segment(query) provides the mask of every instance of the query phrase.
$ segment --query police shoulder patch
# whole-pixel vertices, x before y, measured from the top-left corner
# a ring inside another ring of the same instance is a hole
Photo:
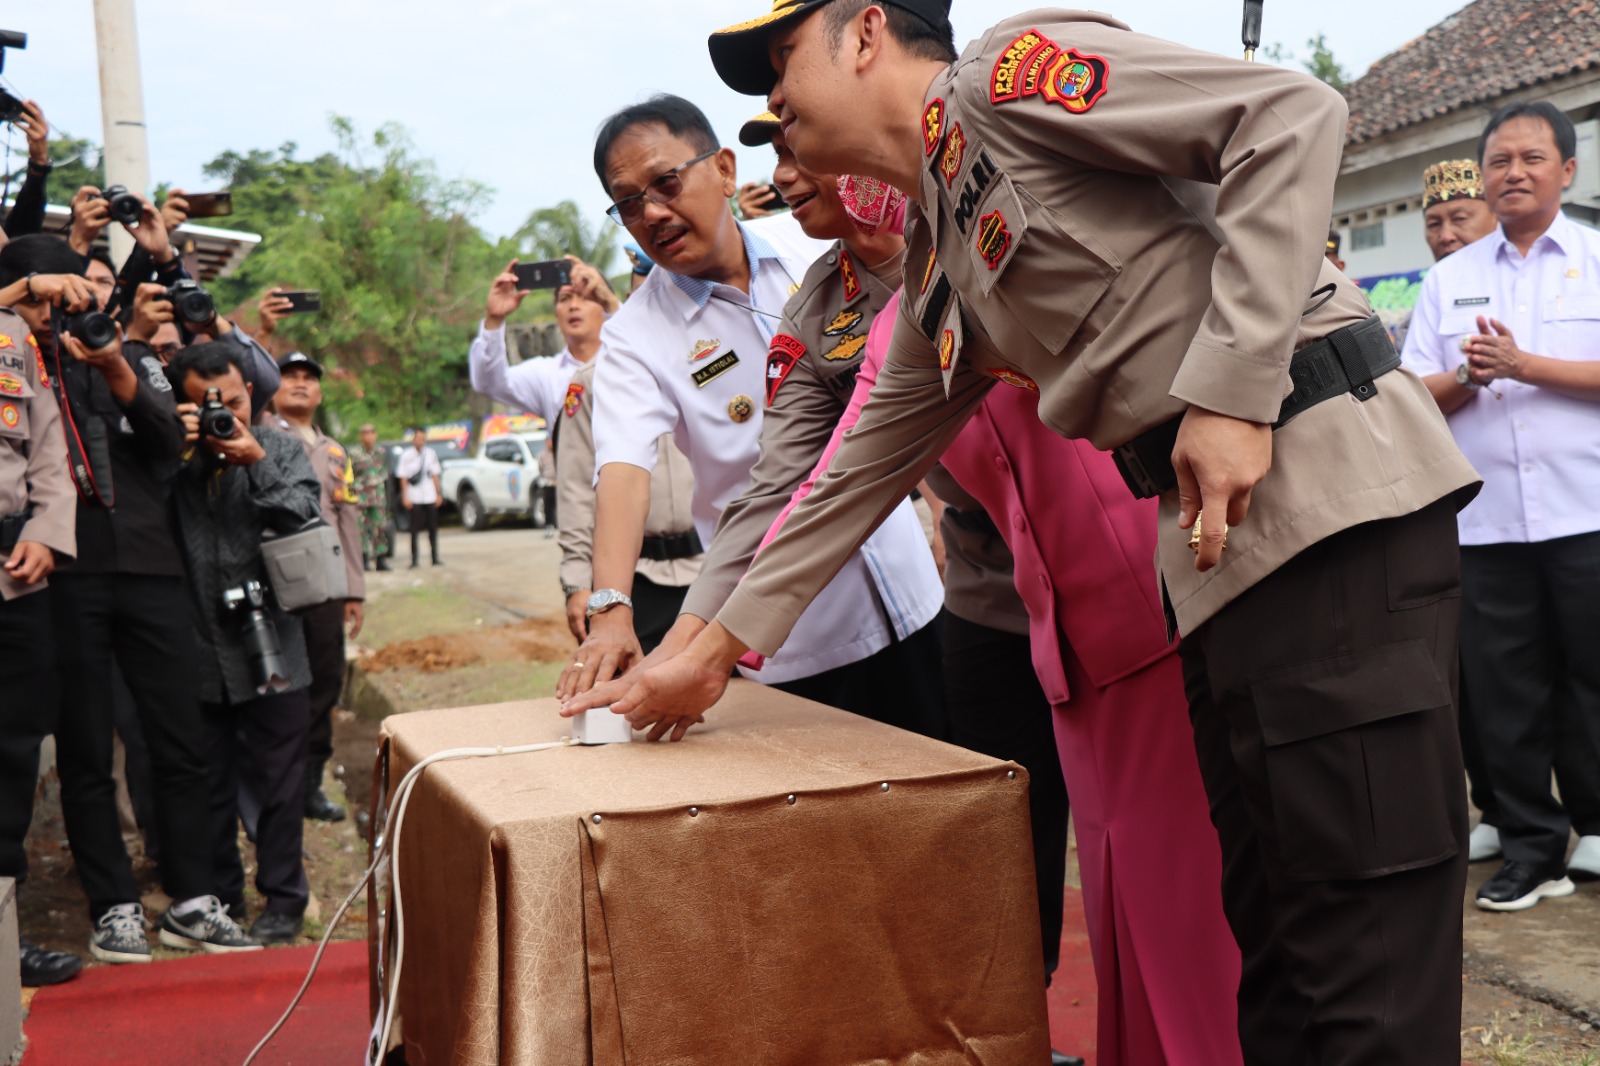
[[[769,352],[767,367],[766,392],[766,404],[769,408],[774,403],[779,388],[806,352],[806,346],[793,336],[779,333],[774,335]]]
[[[1059,104],[1075,114],[1081,114],[1091,109],[1106,92],[1108,68],[1106,61],[1100,56],[1079,54],[1074,48],[1067,48],[1044,72],[1037,89],[1038,94],[1048,101]]]
[[[172,388],[164,367],[158,358],[153,355],[147,355],[140,358],[140,365],[144,369],[147,380],[151,387],[159,392],[171,392]]]
[[[1009,43],[999,55],[992,71],[990,99],[993,104],[1018,99],[1022,94],[1019,74],[1029,59],[1048,46],[1054,48],[1053,42],[1036,29],[1030,29]]]

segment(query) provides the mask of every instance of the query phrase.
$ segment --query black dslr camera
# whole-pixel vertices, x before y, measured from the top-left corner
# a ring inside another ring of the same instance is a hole
[[[199,435],[203,438],[207,437],[219,440],[233,439],[237,432],[237,425],[233,412],[220,401],[220,389],[212,388],[207,390],[204,400],[198,411]]]
[[[286,691],[291,684],[276,630],[267,612],[268,594],[261,582],[250,580],[222,592],[222,604],[226,614],[240,620],[241,631],[257,693],[263,696]]]
[[[90,351],[97,351],[112,343],[121,335],[115,321],[98,309],[98,303],[91,297],[90,305],[84,310],[65,316],[62,327]]]
[[[112,219],[127,226],[132,226],[138,224],[143,208],[143,203],[140,197],[121,185],[113,185],[103,191],[96,199],[108,202],[110,215]]]
[[[175,318],[189,326],[205,325],[214,319],[216,314],[214,300],[207,290],[191,279],[185,278],[178,281],[167,290],[166,299],[172,302]]]
[[[21,99],[0,88],[0,123],[14,122],[26,113]],[[3,69],[6,48],[23,49],[27,48],[27,34],[8,30],[0,30],[0,69]]]

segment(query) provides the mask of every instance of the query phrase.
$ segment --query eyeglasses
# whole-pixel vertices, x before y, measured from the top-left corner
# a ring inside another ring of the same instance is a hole
[[[683,191],[683,171],[715,155],[718,149],[712,149],[701,154],[681,165],[658,175],[649,182],[644,191],[631,195],[613,203],[606,212],[613,221],[622,226],[630,226],[640,221],[644,213],[646,199],[658,205],[665,205],[678,197]]]

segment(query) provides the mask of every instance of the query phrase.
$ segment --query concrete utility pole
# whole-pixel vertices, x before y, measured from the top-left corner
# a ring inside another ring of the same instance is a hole
[[[104,162],[107,186],[120,184],[147,197],[151,191],[134,0],[94,0],[104,134]],[[108,228],[114,262],[120,267],[134,246],[133,238],[120,225],[113,225]]]

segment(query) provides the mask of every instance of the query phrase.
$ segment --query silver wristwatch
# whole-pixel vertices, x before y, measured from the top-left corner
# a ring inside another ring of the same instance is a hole
[[[1458,366],[1455,375],[1457,382],[1464,387],[1476,389],[1483,386],[1471,377],[1470,372],[1469,364],[1464,362]]]
[[[617,589],[600,589],[593,592],[587,601],[586,616],[591,618],[614,607],[619,606],[633,607],[633,602],[629,596]]]

